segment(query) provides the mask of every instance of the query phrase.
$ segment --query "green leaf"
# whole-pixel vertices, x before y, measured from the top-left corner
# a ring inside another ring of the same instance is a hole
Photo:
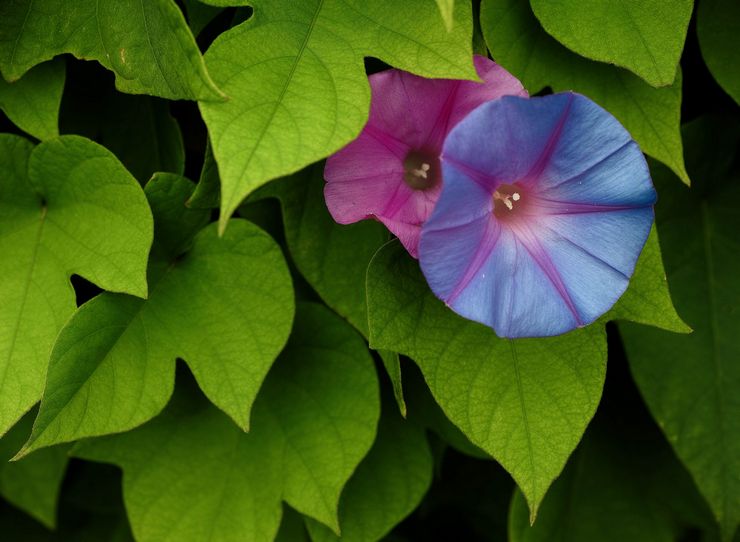
[[[298,513],[288,506],[284,504],[280,527],[275,537],[274,542],[310,542],[309,534],[306,528],[304,518]]]
[[[367,267],[374,254],[388,238],[388,231],[378,222],[369,220],[349,225],[338,225],[328,212],[323,195],[324,182],[323,175],[324,162],[268,185],[258,192],[254,197],[276,197],[281,204],[285,235],[290,253],[296,266],[309,283],[329,306],[346,319],[366,337],[368,336],[365,280]],[[400,411],[404,416],[406,408],[403,397],[400,364],[396,353],[381,350],[380,356],[391,380]],[[206,186],[207,181],[198,186]]]
[[[105,103],[103,113],[98,120],[100,130],[99,135],[101,143],[111,150],[143,185],[157,172],[166,172],[183,175],[185,167],[185,153],[182,135],[178,124],[169,112],[169,104],[162,100],[146,96],[133,96],[113,92]]]
[[[710,532],[714,528],[711,515],[688,474],[654,426],[644,427],[649,418],[641,409],[639,419],[630,416],[623,420],[600,418],[600,411],[577,450],[543,502],[536,523],[530,525],[526,502],[520,491],[514,494],[509,517],[509,538],[510,542],[666,542],[690,539],[687,527],[701,527]]]
[[[28,513],[49,528],[55,528],[57,500],[68,461],[68,447],[62,446],[42,450],[18,462],[8,462],[30,434],[35,413],[28,412],[0,441],[0,495],[9,502]]]
[[[0,3],[0,70],[7,81],[15,81],[35,65],[63,53],[70,53],[81,59],[94,59],[116,74],[116,86],[120,91],[135,94],[150,94],[170,99],[219,100],[225,98],[208,75],[203,59],[181,12],[173,0],[78,0],[72,3],[65,0],[49,0],[34,3],[34,0],[14,0]]]
[[[281,498],[299,511],[337,529],[337,511],[341,490],[373,443],[379,412],[379,392],[374,366],[362,338],[345,323],[321,305],[300,305],[290,342],[268,376],[254,406],[252,430],[246,435],[219,412],[179,392],[166,412],[139,430],[85,442],[76,453],[87,459],[117,463],[124,469],[124,495],[135,538],[141,542],[166,540],[273,540],[280,524]]]
[[[432,455],[423,429],[404,421],[394,413],[389,413],[381,418],[375,443],[346,486],[342,494],[339,506],[339,525],[341,529],[341,538],[325,526],[313,520],[306,520],[312,542],[330,542],[339,540],[349,542],[373,542],[382,538],[418,506],[431,484],[433,465]]]
[[[485,39],[495,60],[520,79],[531,94],[549,85],[555,92],[571,90],[585,94],[613,114],[627,129],[639,144],[644,152],[669,166],[685,184],[689,184],[689,178],[684,167],[682,142],[680,132],[681,77],[679,72],[669,87],[656,89],[626,70],[585,59],[567,50],[543,30],[524,0],[483,0],[481,7],[481,24]]]
[[[218,168],[214,158],[211,145],[209,140],[207,140],[203,164],[198,182],[194,191],[187,203],[187,206],[194,209],[212,209],[218,207],[220,196]]]
[[[54,61],[42,63],[28,72],[20,79],[14,83],[9,83],[0,77],[0,108],[8,117],[11,121],[24,131],[40,140],[45,140],[59,135],[58,124],[59,111],[65,79],[65,65],[63,60],[59,59]]]
[[[209,5],[207,5],[198,0],[184,0],[185,11],[186,11],[188,23],[193,35],[198,36],[203,29],[223,10]]]
[[[656,229],[654,225],[639,258],[627,290],[606,317],[611,320],[626,320],[654,326],[665,330],[681,333],[687,333],[691,331],[690,327],[686,325],[676,312],[669,291],[668,284],[663,263]],[[658,206],[663,205],[659,199]]]
[[[452,31],[454,24],[454,18],[455,0],[436,0],[437,7],[448,31]]]
[[[178,124],[170,113],[170,104],[165,100],[148,96],[122,94],[114,90],[110,75],[96,65],[88,63],[70,62],[68,83],[65,91],[60,114],[60,130],[64,133],[73,133],[93,139],[113,152],[130,172],[144,185],[156,171],[183,174],[185,165],[183,138]]]
[[[214,224],[200,229],[207,219],[208,212],[188,210],[184,204],[194,185],[184,178],[167,174],[156,175],[146,188],[154,212],[156,236],[149,268],[150,295],[146,301],[123,295],[102,294],[81,307],[61,331],[52,351],[44,395],[32,434],[21,455],[41,447],[82,438],[127,430],[142,424],[160,412],[172,393],[176,357],[185,359],[207,397],[246,430],[249,426],[250,408],[264,378],[290,333],[294,305],[290,276],[279,247],[266,233],[245,220],[234,220],[227,234],[219,238]]]
[[[559,337],[544,339],[505,340],[497,338],[491,329],[463,319],[456,315],[431,293],[415,261],[406,255],[399,243],[393,241],[379,251],[371,263],[367,275],[368,307],[371,347],[390,349],[409,356],[419,365],[432,393],[450,420],[462,430],[472,443],[491,455],[509,471],[527,497],[533,517],[548,487],[559,473],[581,437],[598,404],[605,375],[606,349],[605,335],[602,325],[590,326]]]
[[[654,86],[670,86],[674,81],[693,7],[693,0],[610,0],[606,2],[599,0],[562,0],[555,2],[544,0],[530,0],[532,9],[546,31],[571,50],[585,57],[627,68]]]
[[[404,380],[409,407],[408,419],[413,423],[427,428],[443,441],[443,443],[466,455],[480,459],[491,459],[490,455],[471,443],[464,433],[447,418],[441,408],[435,401],[428,388],[421,373],[417,367],[411,365],[407,372],[407,378]]]
[[[395,3],[391,10],[385,0],[311,0],[297,3],[292,0],[256,0],[254,4],[254,14],[248,21],[221,34],[205,54],[214,79],[231,98],[225,103],[200,103],[201,112],[208,128],[221,178],[221,204],[220,229],[224,228],[229,217],[248,194],[268,181],[294,172],[336,151],[358,135],[368,117],[370,91],[363,65],[363,56],[373,56],[399,68],[428,77],[475,78],[471,48],[472,19],[469,2],[457,2],[455,9],[456,26],[449,33],[430,0],[407,0]]]
[[[666,271],[677,308],[694,331],[691,335],[680,336],[624,323],[620,326],[634,377],[653,414],[681,459],[685,463],[720,523],[725,540],[729,540],[740,521],[740,400],[739,329],[740,269],[738,231],[740,227],[740,173],[731,164],[740,141],[740,128],[736,122],[704,119],[688,124],[683,134],[687,142],[689,170],[696,182],[691,190],[671,184],[671,174],[663,168],[654,167],[653,175],[661,195],[661,203],[657,208],[657,222],[665,252]]]
[[[720,85],[736,102],[740,105],[740,73],[737,68],[740,63],[740,42],[738,38],[740,34],[740,4],[733,0],[701,0],[698,7],[697,20],[697,31],[702,55],[711,73]]]
[[[109,151],[86,139],[74,136],[65,136],[42,143],[35,148],[23,138],[4,134],[0,136],[0,167],[3,171],[0,204],[0,283],[0,386],[0,434],[4,433],[41,398],[49,353],[56,335],[75,308],[75,295],[69,281],[71,274],[77,274],[105,289],[143,297],[147,295],[146,262],[152,239],[152,217],[143,192],[136,181]]]
[[[328,212],[323,194],[323,162],[295,175],[270,184],[255,195],[277,197],[281,204],[286,239],[291,256],[301,273],[327,304],[344,317],[366,337],[368,332],[367,321],[367,301],[365,291],[365,277],[368,264],[377,250],[388,240],[388,232],[380,222],[368,220],[348,225],[337,224]]]

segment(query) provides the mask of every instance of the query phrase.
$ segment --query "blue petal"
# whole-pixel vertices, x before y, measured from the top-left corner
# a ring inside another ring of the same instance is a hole
[[[569,93],[530,99],[507,97],[479,106],[453,130],[445,143],[443,157],[444,187],[436,208],[422,230],[419,262],[433,292],[462,316],[488,325],[503,337],[531,337],[556,335],[590,323],[609,310],[626,289],[653,222],[652,205],[656,198],[644,157],[625,129],[607,112],[583,96]],[[512,220],[499,221],[493,213],[492,193],[500,183],[526,185],[530,208]]]

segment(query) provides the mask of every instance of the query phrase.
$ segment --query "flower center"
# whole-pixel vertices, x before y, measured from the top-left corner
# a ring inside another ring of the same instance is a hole
[[[500,219],[505,219],[510,217],[516,215],[518,209],[523,203],[522,197],[523,193],[519,188],[514,185],[506,184],[500,184],[492,196],[493,204],[493,212],[496,217]]]
[[[433,153],[413,150],[409,152],[404,160],[404,180],[409,187],[416,190],[426,190],[435,187],[440,181],[440,169],[439,158]]]

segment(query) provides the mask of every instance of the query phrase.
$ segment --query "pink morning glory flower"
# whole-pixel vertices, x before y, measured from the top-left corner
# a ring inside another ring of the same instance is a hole
[[[654,219],[653,208],[656,196],[645,159],[635,141],[614,117],[586,97],[569,92],[536,98],[505,97],[479,106],[449,133],[442,155],[444,186],[434,211],[421,230],[420,266],[433,292],[458,314],[492,327],[500,337],[535,337],[556,335],[589,324],[608,310],[625,291]]]
[[[481,82],[425,79],[399,70],[392,69],[371,75],[369,79],[372,93],[369,120],[358,138],[328,159],[325,168],[325,198],[328,209],[337,223],[346,224],[369,218],[376,218],[395,234],[413,257],[417,258],[420,228],[432,211],[441,191],[442,172],[439,159],[445,138],[451,129],[470,112],[482,103],[510,94],[527,96],[520,82],[505,70],[487,58],[477,56],[473,59]]]

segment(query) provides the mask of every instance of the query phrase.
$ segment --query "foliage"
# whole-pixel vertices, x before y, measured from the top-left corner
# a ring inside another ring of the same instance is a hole
[[[503,0],[152,0],[0,1],[0,402],[0,529],[3,540],[219,541],[538,540],[737,540],[740,520],[740,160],[740,9],[734,0]],[[427,78],[477,81],[472,52],[489,56],[519,80],[530,95],[573,90],[588,97],[615,116],[645,152],[658,196],[653,226],[624,296],[595,323],[552,338],[501,339],[490,328],[458,316],[432,293],[417,263],[376,220],[341,226],[332,219],[324,200],[324,160],[355,139],[368,121],[371,94],[367,75],[391,66]]]

